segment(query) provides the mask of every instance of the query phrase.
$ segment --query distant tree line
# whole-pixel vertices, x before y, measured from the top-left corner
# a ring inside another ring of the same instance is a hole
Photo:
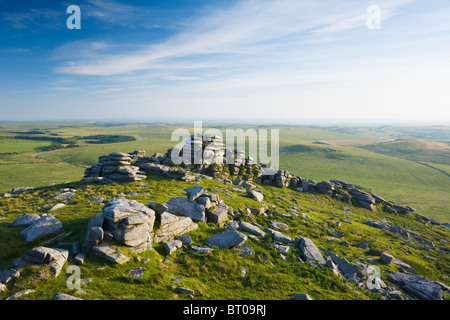
[[[124,142],[136,141],[136,138],[132,136],[122,135],[92,135],[90,136],[86,136],[82,137],[83,140],[87,140],[86,143],[95,144],[106,144]]]
[[[30,140],[46,141],[50,141],[53,143],[49,146],[44,148],[46,152],[47,151],[58,150],[58,149],[78,147],[78,141],[82,140],[90,144],[106,144],[124,142],[136,141],[136,138],[132,136],[122,135],[100,135],[80,136],[76,136],[67,138],[55,136],[25,135],[18,135],[13,138],[17,139]]]

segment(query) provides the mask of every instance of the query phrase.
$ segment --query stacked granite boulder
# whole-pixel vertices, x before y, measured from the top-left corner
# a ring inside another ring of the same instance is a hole
[[[171,148],[164,154],[156,153],[151,157],[142,157],[138,159],[134,165],[138,166],[141,171],[149,173],[163,174],[173,178],[190,181],[196,178],[188,173],[191,171],[200,174],[205,174],[214,178],[227,179],[230,175],[235,176],[241,176],[248,180],[260,181],[261,177],[261,167],[255,160],[250,157],[245,157],[245,151],[237,149],[232,151],[226,148],[221,136],[204,134],[206,135],[192,135],[190,139],[186,141],[181,149]],[[183,159],[180,164],[171,157],[175,154],[179,159]],[[173,167],[177,167],[176,171]]]
[[[146,178],[146,175],[141,173],[138,166],[130,165],[134,158],[135,159],[142,158],[144,151],[136,151],[132,155],[120,152],[114,152],[107,155],[100,156],[96,165],[85,170],[85,178],[101,178],[102,182],[106,183],[121,182],[129,182],[142,180]]]
[[[155,220],[155,211],[134,200],[128,200],[122,197],[118,197],[110,200],[103,208],[99,216],[95,216],[90,219],[88,226],[88,230],[83,248],[87,252],[92,252],[93,249],[104,240],[113,240],[130,247],[132,251],[137,253],[145,251],[151,246],[152,239],[151,238],[153,227]]]
[[[193,220],[196,221],[219,223],[225,222],[228,218],[228,214],[233,215],[233,209],[225,204],[216,194],[208,193],[206,189],[200,186],[196,186],[183,190],[187,192],[187,197],[178,197],[170,199],[166,204],[169,212],[189,217]]]

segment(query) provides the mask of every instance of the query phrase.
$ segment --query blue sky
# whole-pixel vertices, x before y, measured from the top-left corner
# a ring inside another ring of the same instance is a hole
[[[365,123],[370,121],[450,123],[450,3],[446,0],[353,0],[343,1],[261,0],[105,1],[98,0],[50,1],[0,1],[0,120],[114,119],[235,120],[277,121],[282,119],[299,122],[316,119]],[[73,4],[81,8],[81,30],[70,30],[66,27],[67,7]],[[381,11],[381,29],[367,28],[367,7],[375,4]]]

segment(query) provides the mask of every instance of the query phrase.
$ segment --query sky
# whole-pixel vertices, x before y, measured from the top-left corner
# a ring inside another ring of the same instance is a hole
[[[140,1],[98,0],[46,1],[0,0],[0,120],[68,120],[72,119],[213,120],[279,121],[299,123],[311,120],[363,123],[374,122],[393,122],[450,124],[450,2],[446,0],[237,0],[156,0]],[[69,29],[66,22],[73,14],[66,11],[71,4],[80,7],[80,29]]]

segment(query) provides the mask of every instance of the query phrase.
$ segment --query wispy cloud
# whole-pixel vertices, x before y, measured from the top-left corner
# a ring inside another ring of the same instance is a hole
[[[292,0],[282,0],[272,1],[253,0],[249,1],[241,1],[229,8],[224,8],[205,13],[202,17],[185,20],[185,30],[171,36],[167,41],[157,44],[151,43],[137,50],[125,50],[118,54],[103,53],[97,57],[77,59],[55,69],[56,73],[83,75],[104,75],[109,76],[159,68],[161,64],[167,64],[180,58],[188,60],[192,57],[201,56],[206,57],[212,61],[214,56],[225,55],[231,60],[230,55],[241,56],[250,53],[256,56],[260,54],[266,55],[288,46],[295,46],[299,48],[302,44],[315,42],[320,43],[334,42],[346,38],[341,36],[340,32],[365,27],[367,16],[365,7],[354,2],[348,5],[352,10],[343,10],[335,11],[334,1],[327,1],[312,4],[307,2]],[[395,8],[407,2],[407,0],[397,0],[390,4],[383,2],[386,6],[386,13],[384,19],[391,17]],[[92,2],[98,4],[97,0]]]

